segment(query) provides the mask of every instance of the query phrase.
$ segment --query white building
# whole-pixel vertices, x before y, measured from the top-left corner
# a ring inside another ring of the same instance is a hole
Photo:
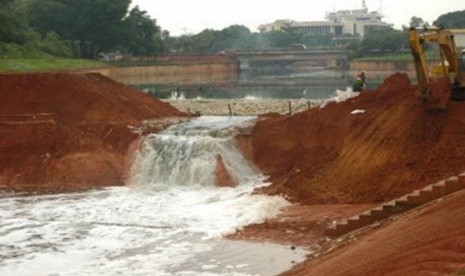
[[[367,32],[369,28],[376,27],[380,27],[393,26],[382,21],[382,15],[377,11],[369,12],[364,0],[363,0],[362,9],[350,10],[343,10],[332,12],[328,12],[326,15],[326,21],[307,21],[301,22],[290,20],[278,20],[272,23],[260,25],[258,28],[261,33],[276,31],[280,31],[286,28],[295,28],[297,32],[312,35],[332,35],[338,37],[338,36],[347,35],[363,38]]]

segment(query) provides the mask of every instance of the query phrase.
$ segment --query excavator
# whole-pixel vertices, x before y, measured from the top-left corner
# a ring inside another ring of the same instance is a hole
[[[453,33],[450,30],[437,28],[425,28],[421,29],[411,28],[409,31],[409,42],[416,70],[418,82],[418,92],[420,97],[428,104],[430,109],[445,109],[449,100],[465,100],[465,49],[459,54],[456,46]],[[438,46],[440,56],[439,61],[433,62],[428,62],[426,51],[429,44]]]

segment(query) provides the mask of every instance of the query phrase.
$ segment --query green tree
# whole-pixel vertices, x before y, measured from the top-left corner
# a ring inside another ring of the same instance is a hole
[[[184,35],[178,38],[171,38],[167,40],[168,48],[173,52],[191,54],[216,54],[223,51],[233,49],[248,49],[256,47],[256,36],[250,32],[250,31],[247,27],[240,25],[233,25],[220,30],[206,29],[195,35]]]
[[[409,26],[414,28],[425,27],[429,27],[429,23],[423,20],[423,19],[419,17],[413,16],[410,20]]]
[[[334,45],[334,44],[333,40],[334,36],[330,34],[326,34],[328,35],[309,35],[304,37],[306,45],[312,47],[319,47],[324,46],[329,47]]]
[[[25,44],[33,34],[32,33],[32,29],[29,27],[27,17],[19,5],[13,0],[0,0],[0,42],[4,43],[8,43]]]
[[[120,44],[127,49],[133,54],[139,56],[152,56],[161,54],[164,50],[164,45],[163,45],[161,29],[157,25],[155,20],[150,18],[146,11],[141,11],[137,5],[130,11],[128,15],[123,21],[123,27],[124,31],[120,37]]]
[[[77,45],[78,54],[87,57],[94,56],[99,51],[107,51],[114,48],[114,44],[118,39],[123,27],[123,20],[129,8],[130,0],[42,0],[30,2],[28,10],[34,27],[43,34],[51,32],[55,32],[64,39],[72,41]]]
[[[435,21],[434,21],[433,25],[440,27],[449,28],[465,28],[465,10],[461,10],[463,11],[457,11],[444,14],[438,17],[439,18]]]
[[[274,31],[267,33],[264,34],[269,44],[272,48],[285,48],[290,46],[294,44],[301,44],[305,42],[304,36],[301,34],[297,33],[297,31],[293,28],[284,28],[284,30],[280,31]]]
[[[206,29],[196,35],[192,36],[190,39],[186,38],[187,43],[185,45],[185,50],[190,53],[193,54],[201,54],[199,55],[207,54],[211,54],[214,52],[213,48],[213,44],[214,44],[218,36],[218,31],[217,31],[210,29]]]
[[[232,25],[225,28],[218,32],[215,38],[215,40],[212,46],[212,52],[216,52],[223,51],[229,49],[243,49],[250,48],[249,39],[251,35],[250,30],[246,27],[242,25]]]
[[[378,27],[374,28],[371,28],[366,34],[364,38],[361,42],[359,46],[359,53],[364,53],[382,51],[390,51],[394,52],[399,50],[406,46],[408,42],[406,34],[404,32],[396,30],[390,27]]]
[[[36,48],[46,53],[50,54],[54,56],[68,57],[72,56],[72,53],[70,47],[63,41],[60,38],[57,34],[53,32],[49,32],[39,40],[38,40],[36,44]]]

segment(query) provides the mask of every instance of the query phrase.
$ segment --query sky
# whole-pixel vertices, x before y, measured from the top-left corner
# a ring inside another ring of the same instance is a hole
[[[146,10],[151,17],[156,19],[158,24],[163,30],[167,30],[174,36],[185,34],[195,34],[207,28],[219,30],[234,24],[245,25],[253,32],[257,32],[258,25],[273,22],[278,19],[289,19],[299,21],[320,21],[325,19],[326,12],[336,10],[362,8],[362,0],[239,0],[132,0],[132,6],[138,5],[142,10]],[[400,29],[402,25],[408,25],[412,16],[420,17],[431,24],[435,20],[441,15],[448,12],[460,10],[465,10],[465,0],[366,0],[369,11],[380,11],[385,16],[383,21],[393,24],[395,28]]]

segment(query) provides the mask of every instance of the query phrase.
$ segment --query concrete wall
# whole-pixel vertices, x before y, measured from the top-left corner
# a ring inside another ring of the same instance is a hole
[[[230,63],[222,63],[171,65],[149,66],[127,67],[120,67],[92,70],[92,72],[98,72],[115,80],[129,85],[142,84],[177,84],[181,85],[200,84],[230,84],[236,82],[239,77],[239,73],[238,64],[232,62]],[[380,83],[387,77],[397,72],[407,73],[412,81],[416,82],[416,75],[413,62],[359,61],[354,61],[350,63],[349,75],[354,78],[358,75],[360,71],[365,71],[368,81]]]
[[[415,68],[413,61],[352,61],[350,64],[350,76],[356,76],[361,70],[366,72],[367,79],[374,81],[381,81],[385,78],[397,72],[407,73],[412,81],[413,83],[416,79],[416,75]]]
[[[229,83],[237,79],[238,71],[237,64],[233,63],[220,63],[216,64],[204,64],[182,65],[139,66],[137,67],[120,67],[92,70],[92,72],[98,72],[117,81],[130,85],[141,84],[197,84],[210,83],[214,84]]]

